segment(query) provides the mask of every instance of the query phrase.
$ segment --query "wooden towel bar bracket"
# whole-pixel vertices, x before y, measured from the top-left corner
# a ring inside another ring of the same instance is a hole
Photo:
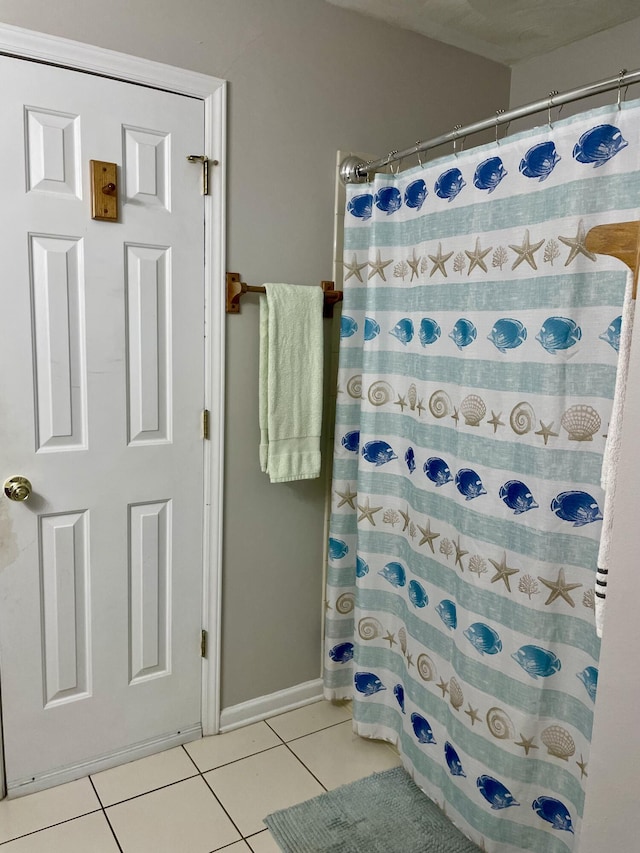
[[[585,246],[587,250],[597,254],[606,254],[617,258],[625,263],[632,271],[634,275],[633,283],[632,298],[636,298],[637,289],[640,266],[640,220],[600,225],[592,227],[585,238]]]
[[[236,314],[240,312],[240,297],[245,293],[265,293],[265,286],[250,286],[240,280],[240,274],[233,272],[226,272],[226,313],[232,314]],[[323,316],[332,318],[334,305],[342,300],[343,296],[343,292],[334,290],[334,281],[322,281],[321,285],[324,295],[324,305]]]

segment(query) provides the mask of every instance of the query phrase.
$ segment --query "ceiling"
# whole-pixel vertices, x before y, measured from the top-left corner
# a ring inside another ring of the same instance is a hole
[[[381,19],[391,24],[414,31],[443,42],[509,65],[549,52],[559,47],[640,16],[640,5],[637,0],[328,0],[331,4]]]

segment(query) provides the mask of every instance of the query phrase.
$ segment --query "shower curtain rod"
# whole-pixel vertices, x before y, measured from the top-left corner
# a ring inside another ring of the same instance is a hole
[[[353,156],[346,157],[339,166],[339,173],[343,183],[365,183],[368,179],[368,174],[391,163],[450,142],[454,142],[469,135],[493,128],[497,128],[514,120],[594,95],[618,89],[618,104],[620,104],[620,92],[622,88],[640,81],[640,69],[628,73],[625,68],[616,76],[561,93],[553,91],[544,99],[521,106],[508,111],[497,110],[494,118],[490,118],[465,126],[456,126],[453,131],[424,142],[418,142],[413,146],[400,151],[392,151],[385,157],[364,163],[360,158]]]

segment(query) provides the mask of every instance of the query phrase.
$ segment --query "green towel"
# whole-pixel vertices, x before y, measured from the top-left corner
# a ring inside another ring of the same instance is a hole
[[[323,381],[323,330],[322,326],[323,294],[321,288],[282,284],[265,284],[266,295],[260,297],[260,353],[259,386],[260,461],[262,471],[269,474],[271,482],[285,482],[319,477],[321,461],[320,445]]]

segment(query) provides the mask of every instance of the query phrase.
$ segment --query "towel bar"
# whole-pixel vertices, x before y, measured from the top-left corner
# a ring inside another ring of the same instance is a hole
[[[585,237],[585,249],[597,254],[606,254],[617,258],[625,263],[632,271],[634,275],[632,295],[633,300],[636,297],[640,267],[640,221],[635,221],[601,225],[592,227]]]
[[[265,293],[265,287],[248,285],[240,280],[240,274],[233,272],[226,272],[226,313],[232,314],[236,314],[240,312],[240,298],[243,293]],[[322,281],[321,285],[324,295],[324,304],[323,317],[333,317],[333,308],[336,303],[341,301],[343,297],[343,292],[334,290],[334,281]]]

